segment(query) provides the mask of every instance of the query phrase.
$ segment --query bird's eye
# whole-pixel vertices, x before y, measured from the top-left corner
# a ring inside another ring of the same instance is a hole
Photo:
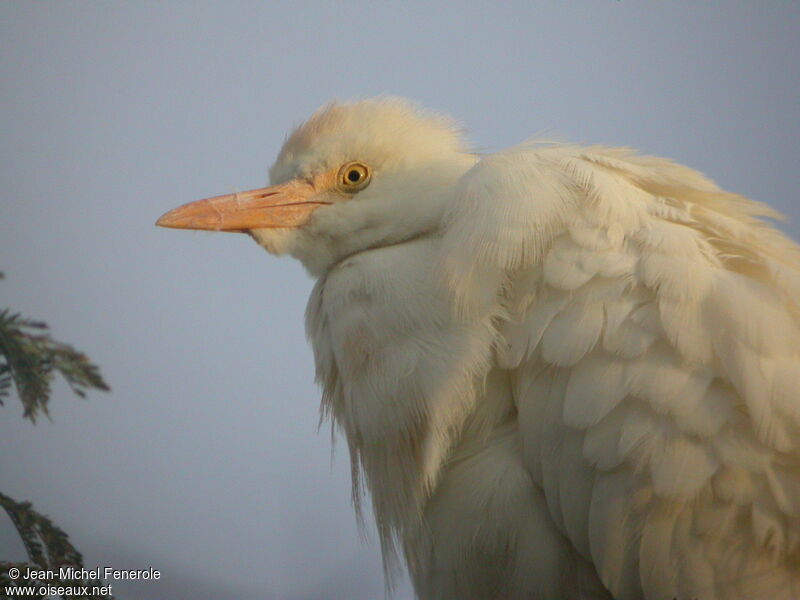
[[[370,179],[370,172],[368,167],[362,163],[352,162],[343,166],[339,172],[339,183],[342,189],[349,192],[354,192],[363,189],[368,183]]]

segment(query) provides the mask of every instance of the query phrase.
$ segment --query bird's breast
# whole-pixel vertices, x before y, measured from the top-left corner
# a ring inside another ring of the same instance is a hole
[[[309,310],[309,333],[317,359],[318,379],[326,383],[326,397],[331,401],[331,412],[344,431],[356,453],[376,503],[376,512],[382,512],[388,521],[403,521],[403,513],[416,514],[439,474],[457,440],[455,436],[475,410],[480,384],[492,361],[493,330],[489,320],[459,318],[438,275],[438,240],[423,238],[395,246],[369,251],[352,257],[331,271],[312,298]]]

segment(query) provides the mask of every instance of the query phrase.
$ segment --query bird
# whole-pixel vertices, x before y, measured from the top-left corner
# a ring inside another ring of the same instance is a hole
[[[621,148],[532,140],[492,154],[475,153],[455,120],[405,99],[385,96],[326,104],[290,133],[270,170],[270,186],[196,201],[169,211],[156,222],[163,227],[246,233],[271,254],[295,256],[316,281],[306,309],[306,331],[314,351],[316,379],[322,389],[321,411],[345,437],[350,453],[355,508],[369,495],[387,578],[405,565],[418,599],[798,600],[800,589],[800,247],[773,224],[781,215],[766,205],[723,190],[703,174],[672,161]]]

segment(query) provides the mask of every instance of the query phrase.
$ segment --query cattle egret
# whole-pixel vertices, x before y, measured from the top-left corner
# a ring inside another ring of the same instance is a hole
[[[323,392],[322,409],[344,433],[350,449],[356,506],[363,480],[370,494],[386,569],[401,552],[419,599],[498,599],[797,600],[800,596],[800,248],[764,220],[778,215],[766,206],[723,191],[703,175],[672,162],[623,149],[530,142],[487,156],[470,153],[453,122],[401,100],[384,98],[327,105],[290,134],[270,172],[271,187],[198,201],[166,213],[157,223],[165,227],[246,232],[270,253],[296,256],[317,280],[307,307],[307,327]]]

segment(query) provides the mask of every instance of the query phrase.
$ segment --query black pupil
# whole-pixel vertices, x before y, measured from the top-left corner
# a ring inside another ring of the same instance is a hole
[[[347,178],[350,182],[354,183],[358,182],[361,178],[361,173],[356,170],[352,170],[347,173]]]

